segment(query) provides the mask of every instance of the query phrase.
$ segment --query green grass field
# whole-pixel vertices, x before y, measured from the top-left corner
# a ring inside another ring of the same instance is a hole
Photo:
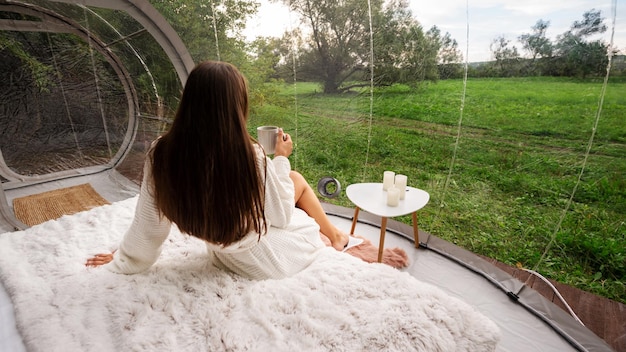
[[[281,87],[280,93],[263,106],[254,109],[250,127],[268,123],[281,126],[294,137],[297,145],[291,158],[293,167],[303,173],[314,187],[321,176],[336,177],[344,187],[355,182],[381,182],[384,169],[408,175],[409,185],[429,191],[432,200],[420,213],[421,229],[476,253],[510,264],[536,270],[548,277],[593,293],[626,303],[626,96],[626,82],[609,82],[593,143],[587,159],[586,154],[597,114],[602,90],[602,81],[543,78],[510,78],[505,79],[468,79],[463,98],[464,83],[460,80],[425,83],[418,87],[396,86],[376,89],[371,97],[369,89],[336,96],[324,96],[317,85],[307,82]],[[343,192],[338,198],[324,201],[350,207],[350,202]],[[398,219],[410,224],[410,217]],[[586,167],[578,183],[583,163]]]

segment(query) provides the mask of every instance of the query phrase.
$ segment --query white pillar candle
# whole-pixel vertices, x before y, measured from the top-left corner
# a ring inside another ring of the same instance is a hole
[[[399,175],[395,175],[395,180],[394,187],[399,189],[399,199],[403,200],[404,199],[405,199],[407,183],[407,177],[406,175],[398,174]]]
[[[391,171],[384,171],[383,180],[383,190],[386,191],[391,187],[395,184],[394,183],[395,172]]]
[[[399,202],[399,191],[398,189],[394,187],[390,187],[387,191],[387,205],[390,206],[394,207],[398,206]]]

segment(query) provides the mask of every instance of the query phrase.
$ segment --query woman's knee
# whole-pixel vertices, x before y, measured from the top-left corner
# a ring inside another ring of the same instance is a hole
[[[292,180],[294,184],[295,198],[297,204],[304,193],[311,189],[306,180],[299,172],[295,171],[291,171],[289,176]]]
[[[293,171],[290,171],[290,177],[296,186],[302,186],[307,185],[307,183],[305,179],[299,172],[295,171],[291,170]]]

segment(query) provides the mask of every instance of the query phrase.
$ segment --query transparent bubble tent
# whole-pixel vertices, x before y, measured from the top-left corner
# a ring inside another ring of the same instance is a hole
[[[87,183],[110,204],[137,196],[141,182],[145,154],[153,141],[168,129],[186,78],[198,59],[198,48],[186,46],[181,38],[184,28],[175,27],[146,0],[0,0],[0,72],[1,76],[0,151],[0,233],[24,231],[31,227],[18,216],[14,201],[20,198]],[[402,247],[408,254],[411,264],[402,270],[419,279],[434,284],[452,295],[460,297],[496,323],[503,334],[497,351],[612,351],[612,347],[569,313],[520,281],[483,258],[438,237],[435,226],[429,228],[427,219],[420,218],[420,244],[415,245],[410,222],[389,220],[385,247]],[[382,173],[367,170],[376,160],[376,151],[394,140],[372,141],[372,111],[377,111],[376,99],[367,97],[369,85],[378,82],[382,64],[371,71],[364,70],[359,74],[364,84],[365,104],[349,99],[333,113],[344,117],[347,130],[360,123],[361,128],[343,141],[328,141],[328,149],[316,157],[333,160],[334,170],[322,170],[311,174],[338,181],[339,193],[349,184],[361,182],[381,182]],[[436,130],[435,123],[407,124],[406,133],[431,128],[429,135],[441,134],[451,159],[442,161],[441,179],[420,185],[431,193],[431,207],[444,198],[435,187],[449,182],[444,180],[462,132],[456,130],[459,111],[466,111],[471,124],[472,95],[464,95],[470,84],[465,75],[465,84],[452,94],[461,99],[444,132]],[[282,124],[296,142],[292,165],[296,169],[306,169],[314,164],[300,148],[307,148],[306,138],[322,138],[325,128],[337,128],[290,116],[267,124]],[[0,351],[28,351],[16,321],[10,292],[4,287],[0,296],[1,308]],[[218,37],[219,22],[212,18],[202,24],[215,34],[214,47],[205,48],[216,60],[237,61],[237,52],[229,52],[229,41]],[[341,167],[347,163],[336,151],[357,140],[364,142],[363,154],[354,156],[354,164],[364,164],[364,175],[345,175]],[[330,201],[323,206],[339,228],[350,229],[354,208]],[[359,218],[359,232],[378,244],[381,218],[362,213]],[[594,90],[590,99],[588,115],[595,117],[597,107],[623,103]],[[208,3],[226,14],[236,2]],[[294,82],[307,80],[307,72],[285,74]],[[272,98],[255,91],[251,96],[253,105]],[[289,70],[291,56],[285,55],[279,66]],[[266,124],[257,115],[252,106],[252,124]],[[594,121],[592,117],[581,124],[581,129],[591,130]],[[298,105],[298,98],[286,96],[284,105]],[[585,154],[588,133],[580,141],[581,154]],[[361,13],[354,16],[366,16],[368,4],[365,0]],[[235,62],[246,73],[252,70],[243,63]],[[370,48],[368,43],[362,43],[366,58]],[[609,65],[619,66],[619,61],[608,60]],[[481,133],[479,126],[467,133]],[[417,154],[426,147],[416,147]],[[613,22],[608,31],[616,30]],[[599,87],[605,77],[599,77]]]

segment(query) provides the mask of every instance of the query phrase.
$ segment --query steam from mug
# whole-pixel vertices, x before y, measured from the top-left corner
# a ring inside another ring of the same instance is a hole
[[[275,126],[258,126],[257,129],[257,139],[259,143],[264,149],[267,154],[274,154],[275,151],[276,141],[278,134],[279,127]]]

